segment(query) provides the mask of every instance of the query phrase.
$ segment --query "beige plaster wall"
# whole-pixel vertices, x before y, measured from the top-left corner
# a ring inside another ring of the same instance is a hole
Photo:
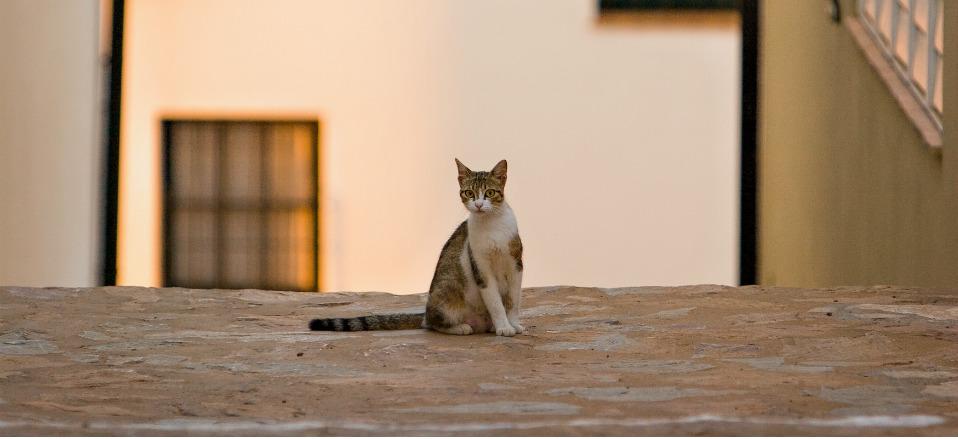
[[[96,284],[99,237],[101,147],[99,143],[101,126],[99,44],[99,0],[5,0],[0,3],[0,118],[0,285],[53,286],[91,286]]]
[[[321,169],[321,270],[324,290],[373,290],[406,293],[426,291],[441,245],[466,214],[458,199],[454,156],[476,169],[488,169],[499,159],[508,158],[511,172],[506,193],[517,213],[526,252],[526,285],[568,284],[614,286],[651,284],[736,283],[737,274],[737,214],[740,33],[737,25],[603,26],[596,23],[595,0],[491,1],[308,1],[130,0],[128,7],[121,188],[120,283],[156,286],[160,282],[159,121],[166,115],[306,115],[320,119],[323,126]]]
[[[763,1],[761,53],[760,186],[760,282],[768,284],[802,286],[890,284],[937,286],[958,286],[958,116],[958,98],[958,56],[948,56],[958,48],[958,33],[948,27],[958,22],[958,6],[945,2],[944,145],[939,153],[928,147],[868,62],[844,25],[834,24],[823,12],[821,2]],[[854,14],[854,1],[841,3],[846,14]]]

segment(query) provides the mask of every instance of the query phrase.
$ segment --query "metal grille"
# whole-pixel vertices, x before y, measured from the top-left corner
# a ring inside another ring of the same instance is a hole
[[[249,288],[302,291],[316,291],[318,286],[317,259],[318,255],[317,176],[318,123],[306,121],[164,121],[165,168],[164,177],[164,285],[197,288]]]
[[[891,62],[900,77],[922,104],[924,108],[941,132],[942,128],[941,116],[943,110],[942,87],[943,25],[943,0],[858,0],[859,15],[866,28]]]

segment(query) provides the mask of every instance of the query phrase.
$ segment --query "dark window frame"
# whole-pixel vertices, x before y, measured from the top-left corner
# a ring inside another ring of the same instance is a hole
[[[222,196],[218,191],[216,199],[219,200],[213,214],[216,219],[217,246],[215,267],[217,272],[215,285],[175,285],[173,281],[173,260],[175,249],[172,222],[173,214],[173,188],[171,155],[173,144],[172,128],[177,123],[199,123],[220,125],[216,129],[221,130],[216,148],[226,148],[222,132],[228,124],[256,124],[265,128],[285,124],[309,125],[311,137],[310,159],[311,192],[310,201],[302,206],[309,208],[312,214],[312,281],[310,285],[302,288],[292,285],[274,285],[264,281],[258,284],[240,287],[257,289],[318,292],[321,285],[319,265],[320,249],[319,196],[320,192],[319,173],[320,147],[320,122],[315,119],[292,119],[202,118],[163,117],[161,121],[162,186],[161,207],[162,275],[162,286],[167,287],[179,286],[190,288],[222,288],[237,289],[236,285],[224,285],[222,275],[224,271],[223,242],[222,238],[224,213],[236,209],[223,206]],[[283,209],[267,202],[267,206],[248,207],[243,208],[266,214]],[[225,166],[223,154],[217,154],[216,163],[216,173]],[[222,175],[218,175],[218,187],[222,187]],[[263,237],[267,235],[264,230]]]
[[[599,0],[599,8],[601,12],[628,11],[680,10],[739,10],[742,0]]]
[[[649,13],[657,14],[661,12],[684,14],[689,13],[738,12],[741,19],[741,109],[739,162],[740,166],[739,182],[740,186],[739,221],[739,285],[756,284],[759,280],[759,261],[758,244],[760,236],[758,216],[758,125],[759,97],[760,17],[761,0],[597,0],[599,14],[628,13],[644,14]],[[832,2],[834,14],[839,14],[837,2]]]

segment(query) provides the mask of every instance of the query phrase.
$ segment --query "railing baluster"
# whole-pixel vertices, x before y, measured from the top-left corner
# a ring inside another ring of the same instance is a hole
[[[890,43],[891,50],[893,58],[897,51],[897,40],[899,23],[900,17],[899,18],[900,9],[899,0],[891,0],[891,12]]]
[[[918,100],[938,130],[942,130],[941,114],[935,108],[935,96],[940,80],[937,70],[944,53],[939,53],[936,44],[938,28],[939,9],[942,5],[943,0],[928,0],[927,11],[927,26],[924,31],[918,27],[916,6],[918,0],[908,0],[906,12],[899,0],[857,0],[859,18],[875,43],[879,46],[899,77]],[[900,62],[897,57],[899,33],[899,24],[903,13],[907,14],[907,59]],[[927,70],[922,78],[916,78],[916,58],[919,50],[924,50],[928,56],[925,64]],[[882,18],[888,13],[891,24],[888,39],[882,30]],[[918,47],[918,32],[926,33],[926,41],[923,47]],[[885,9],[886,1],[892,1],[887,11]],[[921,86],[921,80],[926,80],[925,84]],[[873,5],[873,13],[868,12]]]
[[[917,40],[916,37],[917,25],[913,17],[916,5],[916,0],[909,0],[909,11],[908,28],[909,32],[908,41],[908,55],[907,62],[905,69],[909,76],[913,74],[914,59],[916,51]]]
[[[935,39],[937,24],[937,12],[938,14],[937,0],[930,0],[928,6],[927,47],[927,78],[925,94],[925,102],[930,108],[933,106],[934,92],[936,84],[937,64],[937,51],[935,45]]]

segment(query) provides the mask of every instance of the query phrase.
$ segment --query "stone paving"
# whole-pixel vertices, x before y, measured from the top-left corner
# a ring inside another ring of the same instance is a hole
[[[367,293],[306,293],[113,287],[88,289],[0,287],[0,435],[21,435],[757,435],[958,435],[958,291],[880,286],[802,289],[702,285],[683,287],[594,288],[556,287],[525,289],[523,314],[528,333],[511,339],[489,335],[452,336],[417,330],[353,333],[311,333],[305,330],[309,318],[422,310],[425,297]]]

